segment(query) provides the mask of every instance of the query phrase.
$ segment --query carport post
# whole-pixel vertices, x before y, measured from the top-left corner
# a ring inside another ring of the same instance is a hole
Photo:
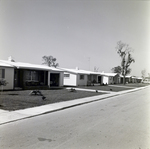
[[[50,71],[48,71],[48,85],[50,89]]]

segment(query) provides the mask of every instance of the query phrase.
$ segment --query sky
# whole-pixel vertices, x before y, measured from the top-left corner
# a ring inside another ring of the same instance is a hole
[[[134,51],[131,53],[136,63],[132,63],[130,67],[132,70],[131,75],[141,76],[141,71],[145,69],[147,74],[150,73],[150,1],[145,0],[135,0],[125,1],[121,0],[117,1],[113,0],[104,0],[106,1],[98,0],[0,0],[0,59],[7,60],[9,56],[13,57],[15,61],[37,64],[43,64],[42,58],[44,55],[49,56],[51,55],[56,58],[60,67],[67,68],[76,68],[93,71],[95,66],[99,72],[111,72],[112,68],[121,64],[121,60],[116,51],[117,42],[121,41],[129,45]]]

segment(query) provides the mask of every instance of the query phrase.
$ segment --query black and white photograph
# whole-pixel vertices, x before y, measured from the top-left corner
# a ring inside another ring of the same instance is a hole
[[[150,149],[150,0],[0,0],[0,149],[100,149]]]

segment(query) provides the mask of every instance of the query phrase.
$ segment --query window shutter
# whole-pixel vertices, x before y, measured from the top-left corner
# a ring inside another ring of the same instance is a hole
[[[2,78],[5,78],[5,69],[2,69]]]

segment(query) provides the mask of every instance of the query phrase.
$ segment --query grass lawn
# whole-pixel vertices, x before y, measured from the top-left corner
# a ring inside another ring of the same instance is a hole
[[[103,86],[95,85],[97,86],[86,86],[81,88],[88,89],[93,89],[97,90],[110,91],[119,92],[117,91],[128,90],[132,88],[126,88],[111,86],[107,86],[109,85],[105,86],[106,85]]]
[[[6,91],[0,92],[0,109],[12,111],[15,110],[24,109],[34,107],[48,104],[55,103],[59,102],[72,100],[87,97],[94,96],[104,94],[99,92],[81,91],[71,92],[64,88],[65,89],[46,90],[41,90],[42,94],[46,97],[46,100],[42,100],[42,96],[36,95],[30,95],[28,94],[32,91],[31,90],[13,91]],[[119,91],[132,89],[131,87],[135,88],[136,87],[141,87],[149,85],[147,84],[137,83],[139,84],[131,84],[121,85],[123,84],[117,85],[119,84],[115,85],[111,86],[112,85],[104,86],[97,85],[95,86],[81,86],[77,88],[91,89],[95,90],[112,91],[117,92]],[[126,88],[129,87],[131,88]]]
[[[63,101],[67,101],[75,99],[87,97],[99,95],[104,94],[104,93],[89,92],[85,91],[81,91],[71,92],[66,89],[58,89],[56,90],[41,90],[42,94],[46,97],[46,100],[42,100],[42,96],[36,95],[30,95],[28,94],[32,91],[31,90],[15,91],[5,91],[0,94],[0,108],[4,110],[8,110],[10,111],[22,109],[34,107],[48,104],[55,103]]]
[[[150,85],[150,84],[138,83],[127,83],[129,84],[125,84],[125,86],[134,87],[142,87]]]
[[[101,90],[108,91],[119,92],[120,91],[134,89],[135,88],[147,86],[149,84],[135,83],[133,84],[127,84],[123,85],[123,84],[109,85],[103,85],[105,86],[101,85],[102,86],[98,85],[92,86],[86,86],[80,87],[78,88],[90,89]]]

